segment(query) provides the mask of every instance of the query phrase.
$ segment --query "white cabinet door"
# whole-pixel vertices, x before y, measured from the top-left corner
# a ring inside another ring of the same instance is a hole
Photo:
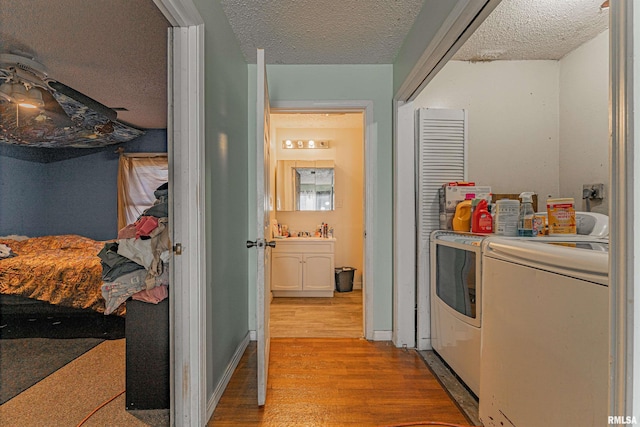
[[[303,254],[287,253],[272,253],[272,267],[271,290],[282,290],[297,291],[302,290],[303,277]]]
[[[307,254],[303,256],[304,269],[303,267],[303,289],[307,291],[322,290],[333,290],[334,258],[333,254]]]

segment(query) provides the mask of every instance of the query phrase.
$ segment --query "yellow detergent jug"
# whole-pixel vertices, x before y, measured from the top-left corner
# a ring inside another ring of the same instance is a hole
[[[456,206],[456,210],[452,222],[452,227],[454,231],[462,231],[469,232],[471,228],[471,216],[472,200],[465,200],[460,202]]]

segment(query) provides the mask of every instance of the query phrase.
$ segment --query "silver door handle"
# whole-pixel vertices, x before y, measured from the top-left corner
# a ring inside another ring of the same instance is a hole
[[[267,242],[265,239],[258,239],[255,241],[246,241],[246,247],[249,248],[256,246],[260,248],[266,246],[270,246],[268,247],[275,248],[276,246],[276,242],[274,241]]]

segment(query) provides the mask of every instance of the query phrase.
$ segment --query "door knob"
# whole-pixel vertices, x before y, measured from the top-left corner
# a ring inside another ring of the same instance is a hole
[[[250,248],[256,246],[260,248],[267,246],[274,248],[276,247],[276,243],[277,242],[273,241],[268,242],[263,239],[260,238],[255,241],[251,241],[247,240],[246,243],[247,248]]]

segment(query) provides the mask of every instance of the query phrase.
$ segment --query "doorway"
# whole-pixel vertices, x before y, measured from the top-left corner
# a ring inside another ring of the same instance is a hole
[[[273,253],[272,270],[271,331],[272,337],[342,337],[359,338],[365,335],[366,302],[365,235],[366,201],[365,181],[365,111],[346,111],[340,110],[306,111],[277,109],[271,113],[271,152],[270,173],[272,193],[269,199],[273,206],[271,220],[276,247]],[[297,253],[298,250],[317,252],[322,246],[327,253]],[[341,272],[336,276],[335,269],[347,267],[353,270]],[[321,236],[319,240],[312,237]]]

